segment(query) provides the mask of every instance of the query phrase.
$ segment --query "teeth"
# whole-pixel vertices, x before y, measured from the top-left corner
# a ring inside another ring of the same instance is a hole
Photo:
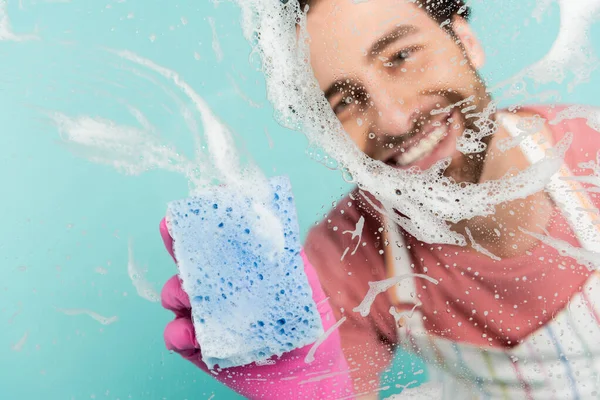
[[[446,129],[442,127],[439,127],[432,132],[426,137],[420,140],[420,142],[413,146],[406,152],[397,156],[397,164],[401,166],[405,166],[415,162],[429,154],[443,138],[446,133]]]

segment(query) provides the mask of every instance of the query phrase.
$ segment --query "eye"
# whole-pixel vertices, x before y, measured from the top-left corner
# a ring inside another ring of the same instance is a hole
[[[340,102],[336,104],[333,108],[334,113],[337,115],[344,111],[347,107],[348,106],[353,104],[355,99],[351,96],[346,96],[342,98]]]
[[[402,65],[405,61],[411,58],[418,49],[418,48],[414,47],[402,49],[391,57],[389,61],[384,64],[384,66],[389,67],[394,67]]]

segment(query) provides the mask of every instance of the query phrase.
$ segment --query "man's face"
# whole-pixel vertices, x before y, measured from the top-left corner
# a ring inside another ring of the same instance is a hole
[[[425,11],[408,2],[400,0],[380,0],[357,3],[347,0],[314,0],[308,15],[307,27],[310,38],[311,63],[317,80],[346,131],[363,152],[372,158],[399,168],[420,167],[423,171],[444,157],[452,157],[452,163],[445,173],[458,181],[478,182],[482,168],[484,154],[464,155],[456,150],[456,139],[466,128],[472,128],[473,118],[467,119],[464,115],[482,111],[490,100],[475,69],[483,62],[483,55],[467,24],[461,18],[454,28],[456,36],[444,29]],[[456,44],[460,37],[462,44]],[[458,103],[457,107],[447,107]]]

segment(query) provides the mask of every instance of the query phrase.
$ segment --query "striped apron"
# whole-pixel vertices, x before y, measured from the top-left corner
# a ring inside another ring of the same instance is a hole
[[[548,323],[541,327],[517,346],[511,349],[487,348],[453,341],[428,333],[422,323],[422,316],[416,304],[412,312],[403,316],[403,325],[398,328],[399,342],[404,348],[417,354],[429,365],[432,380],[441,382],[441,399],[585,399],[600,398],[600,272],[591,274],[583,289],[571,298],[567,307]],[[595,214],[588,211],[595,209],[587,194],[576,181],[561,178],[572,176],[566,164],[553,178],[546,188],[569,222],[583,249],[600,251],[600,225]],[[392,251],[388,257],[388,271],[397,276],[414,272],[410,265],[410,257],[398,232],[389,228],[388,236]],[[415,304],[416,292],[414,278],[403,280],[393,288],[396,300],[403,304]],[[531,164],[539,160],[545,155],[545,148],[529,136],[519,144]],[[518,127],[518,117],[512,114],[498,116],[500,121],[513,137],[518,137],[522,132]]]

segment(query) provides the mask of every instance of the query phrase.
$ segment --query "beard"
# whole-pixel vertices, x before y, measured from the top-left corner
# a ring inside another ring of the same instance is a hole
[[[481,140],[485,145],[485,149],[479,153],[469,154],[464,154],[457,151],[457,153],[453,158],[451,164],[446,169],[443,174],[444,176],[452,179],[458,183],[478,183],[480,182],[486,160],[488,156],[488,147],[491,140],[491,136],[487,136]]]
[[[476,183],[480,181],[488,154],[488,146],[491,141],[491,135],[495,129],[495,115],[489,112],[489,108],[493,106],[491,98],[487,93],[484,86],[479,87],[473,86],[477,89],[468,92],[449,89],[430,89],[422,93],[438,96],[444,99],[438,109],[463,109],[467,107],[472,111],[468,113],[458,112],[455,119],[448,123],[452,127],[449,131],[449,139],[454,141],[455,150],[450,155],[451,161],[447,168],[443,171],[442,175],[453,180],[457,183]],[[436,117],[432,117],[434,109],[429,109],[422,112],[420,117],[414,120],[413,125],[410,131],[401,135],[388,136],[377,145],[382,152],[389,148],[409,149],[421,133],[433,124]],[[481,137],[477,142],[480,151],[470,152],[463,148],[463,153],[457,147],[459,139],[467,138],[468,142],[473,135]],[[390,160],[385,160],[390,165],[395,166],[394,162]],[[413,164],[408,164],[400,168],[410,168]],[[384,160],[380,157],[376,156],[371,158]]]
[[[475,106],[474,110],[467,114],[461,113],[461,121],[455,121],[461,125],[461,136],[466,131],[481,133],[482,127],[496,126],[495,119],[495,112],[487,117],[484,110],[490,106],[492,102],[492,98],[487,91],[483,81],[475,69],[471,70],[474,75],[473,91],[469,93],[452,90],[447,90],[441,93],[450,104],[460,104],[460,108],[464,107]],[[453,179],[456,183],[479,183],[481,179],[486,161],[489,155],[489,145],[492,139],[495,129],[489,129],[492,131],[480,139],[483,148],[481,151],[473,153],[463,153],[457,149],[453,155],[451,163],[445,170],[443,176]],[[472,97],[471,101],[467,100]]]

